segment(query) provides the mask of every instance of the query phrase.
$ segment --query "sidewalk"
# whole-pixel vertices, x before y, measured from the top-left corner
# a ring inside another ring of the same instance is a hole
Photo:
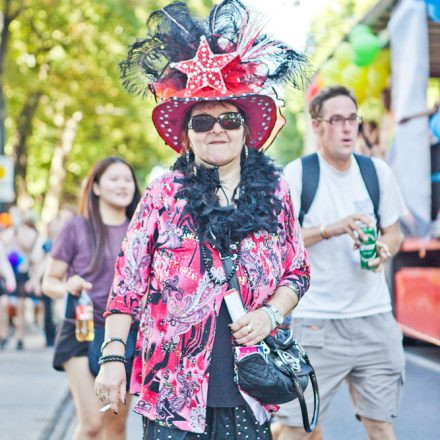
[[[39,334],[28,334],[25,339],[25,351],[15,351],[15,339],[10,340],[6,350],[0,352],[0,388],[1,392],[0,407],[0,415],[1,437],[10,440],[42,440],[43,431],[50,425],[58,407],[68,394],[68,387],[65,375],[57,372],[51,368],[52,351],[45,348],[43,336]]]
[[[25,351],[15,351],[15,340],[11,340],[5,351],[0,351],[0,438],[10,440],[70,440],[75,424],[74,406],[71,398],[65,373],[55,371],[51,366],[53,351],[44,347],[44,339],[42,335],[33,333],[25,337]],[[142,439],[141,419],[139,415],[131,413],[128,422],[127,439]]]

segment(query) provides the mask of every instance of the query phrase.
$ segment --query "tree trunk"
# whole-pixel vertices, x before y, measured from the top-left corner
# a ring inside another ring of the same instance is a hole
[[[0,154],[4,154],[5,138],[6,140],[5,129],[5,121],[6,115],[4,93],[3,89],[4,85],[4,67],[10,33],[9,27],[11,22],[23,11],[23,1],[11,0],[4,0],[1,17],[2,18],[1,29],[0,54]],[[11,6],[15,1],[16,10],[12,12]]]
[[[59,210],[59,204],[62,191],[63,182],[66,174],[65,169],[65,163],[68,155],[72,149],[77,131],[78,125],[83,116],[81,112],[75,112],[66,122],[63,129],[60,141],[60,144],[55,147],[50,166],[48,191],[46,193],[43,205],[41,217],[44,223],[46,223],[53,219],[57,214]]]
[[[26,191],[27,152],[27,141],[32,132],[32,120],[39,103],[42,93],[40,92],[33,92],[28,97],[25,104],[22,109],[18,118],[17,125],[17,142],[13,149],[13,153],[15,162],[14,170],[15,182],[15,191],[18,196]]]

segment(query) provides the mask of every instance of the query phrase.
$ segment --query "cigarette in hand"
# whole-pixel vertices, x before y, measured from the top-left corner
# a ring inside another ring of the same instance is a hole
[[[99,409],[99,413],[103,413],[107,411],[112,407],[110,406],[112,405],[108,404]]]

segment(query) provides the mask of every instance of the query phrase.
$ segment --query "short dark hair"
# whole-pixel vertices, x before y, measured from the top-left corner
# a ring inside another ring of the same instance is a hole
[[[321,116],[321,111],[323,106],[326,101],[334,97],[341,96],[346,96],[350,98],[354,103],[357,109],[358,106],[356,98],[351,90],[343,86],[332,86],[323,89],[313,98],[309,105],[309,112],[312,118],[315,119]]]

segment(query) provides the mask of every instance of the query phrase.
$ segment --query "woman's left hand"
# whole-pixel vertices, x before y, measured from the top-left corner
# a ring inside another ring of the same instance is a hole
[[[125,406],[126,398],[126,377],[124,364],[119,362],[112,362],[101,365],[98,375],[95,380],[95,392],[98,398],[102,403],[103,405],[110,404],[110,407],[115,414],[118,414],[119,403],[123,403]]]
[[[236,340],[236,344],[248,346],[255,345],[259,343],[271,333],[271,322],[267,313],[264,310],[258,309],[247,313],[238,320],[230,325],[230,327],[233,332],[233,336]]]

